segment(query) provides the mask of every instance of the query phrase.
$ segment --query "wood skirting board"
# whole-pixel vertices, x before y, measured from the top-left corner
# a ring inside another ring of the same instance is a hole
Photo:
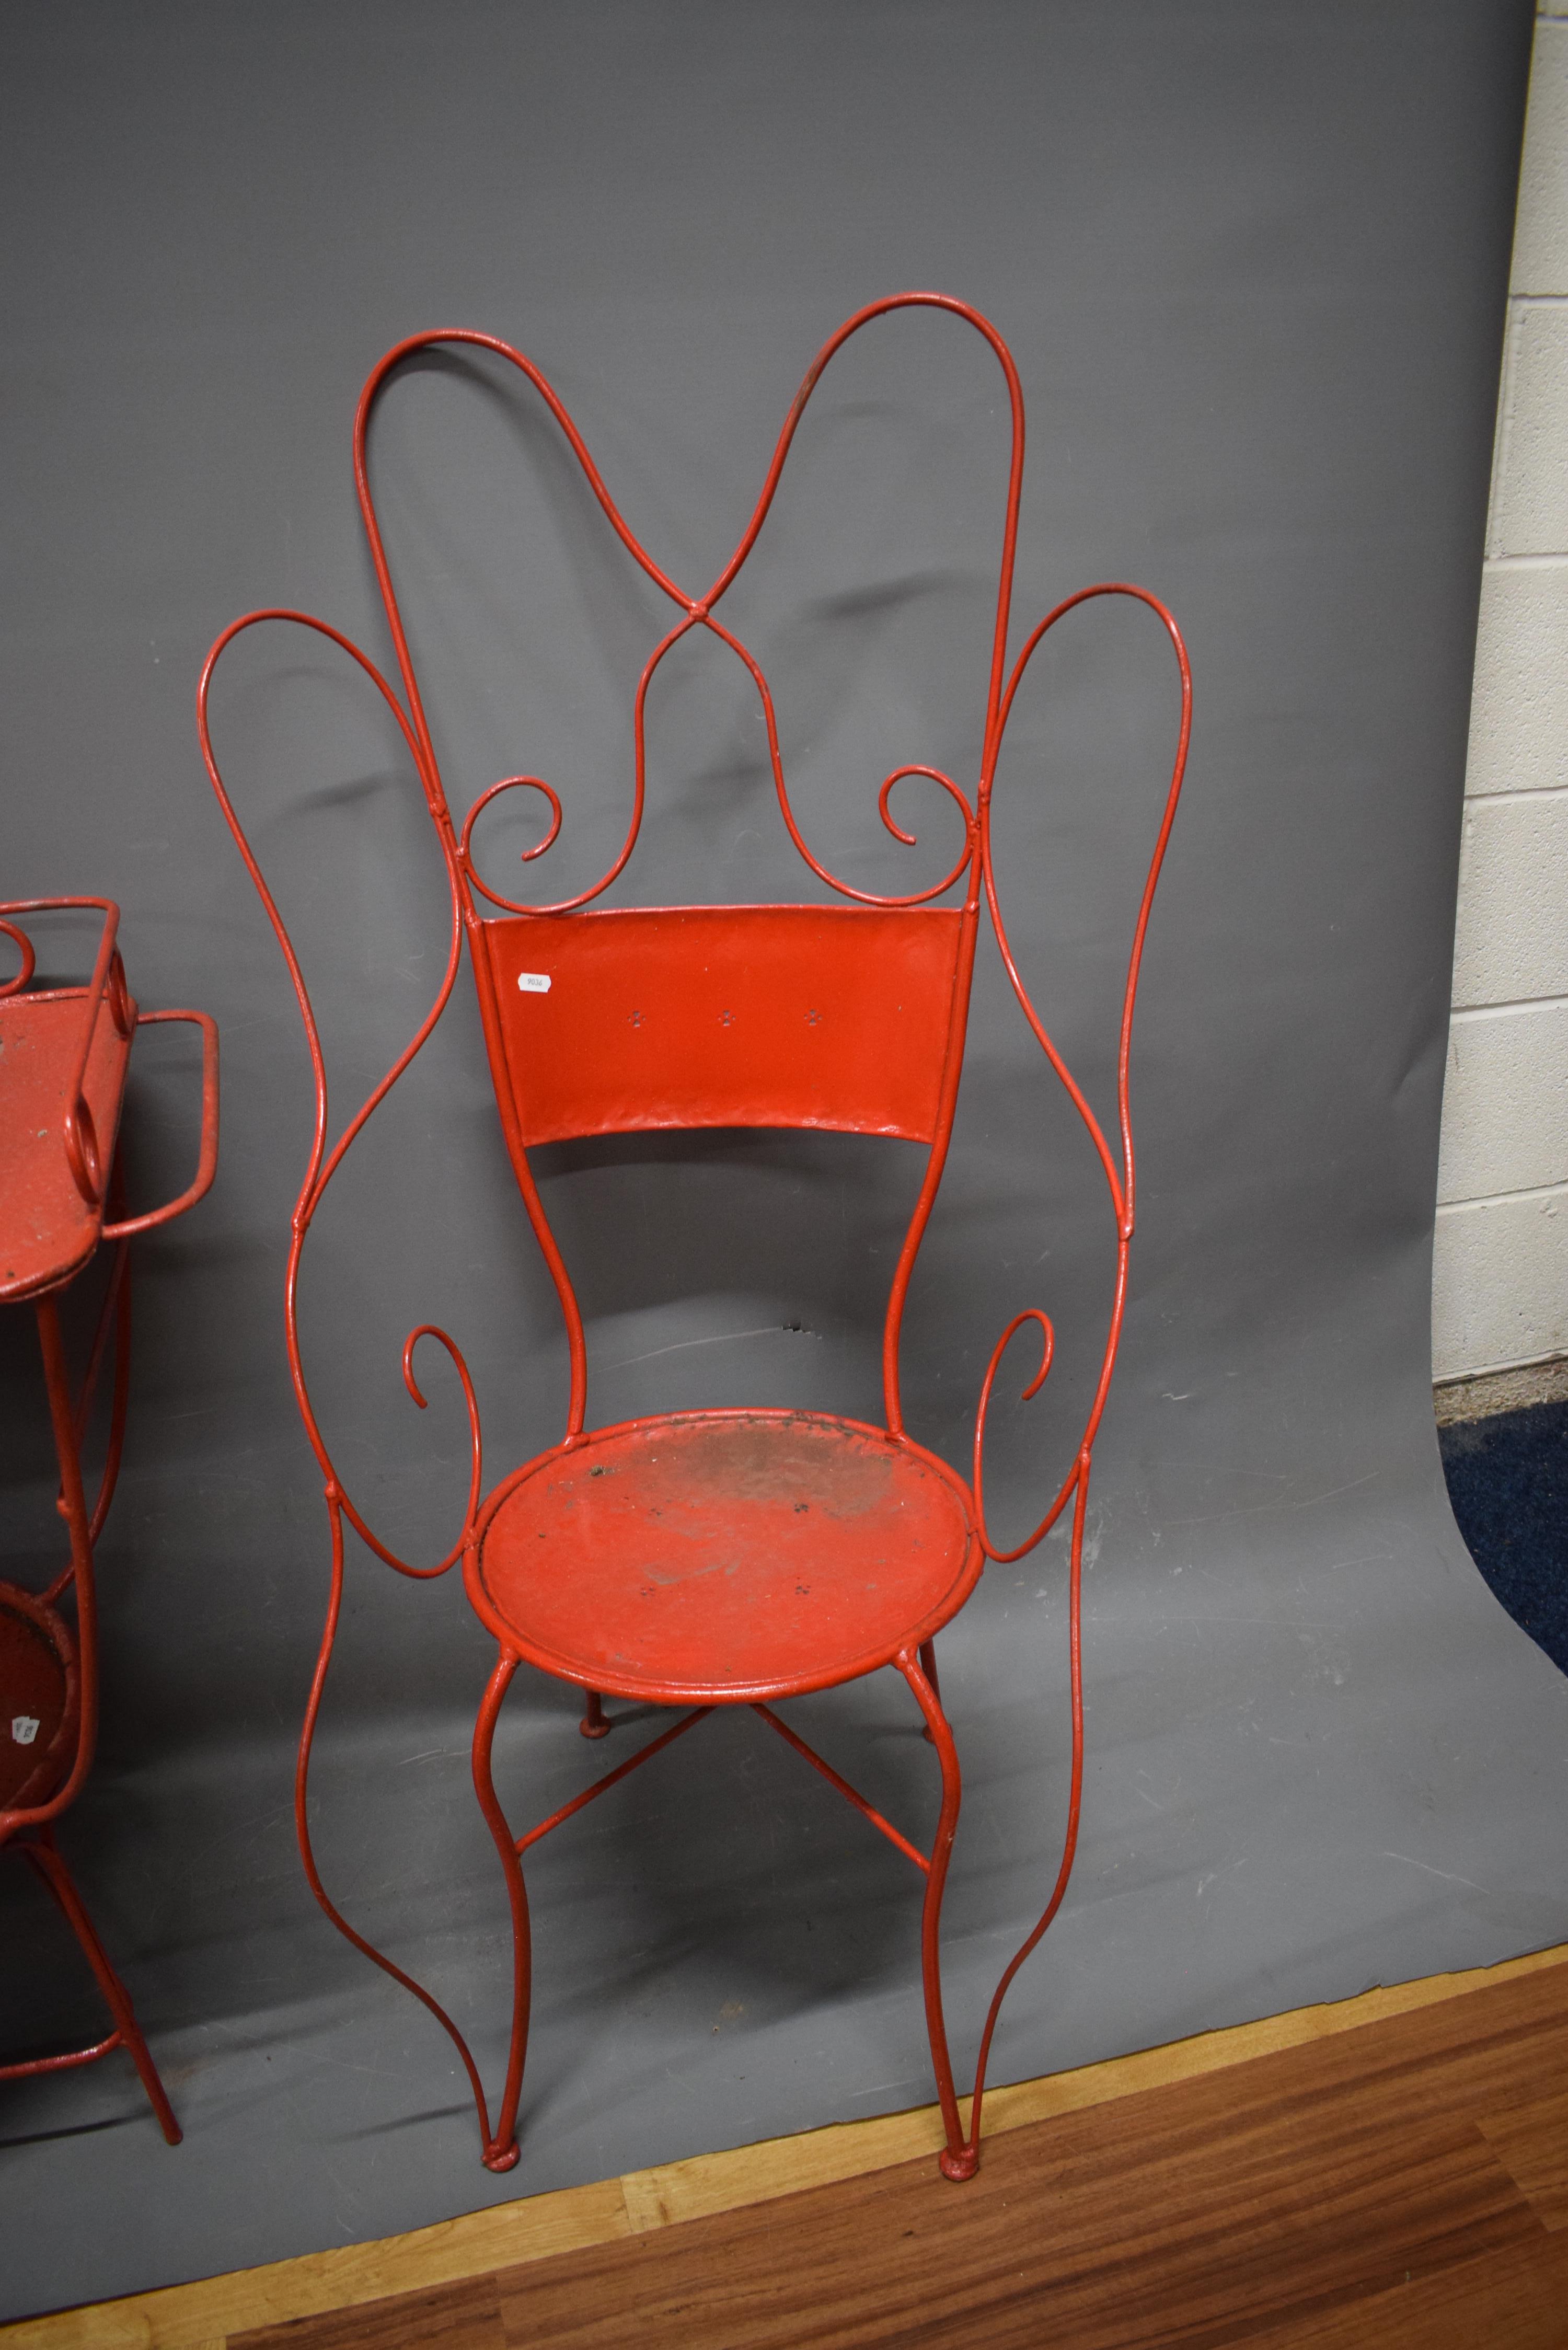
[[[480,2278],[799,2193],[867,2177],[935,2153],[944,2142],[938,2112],[931,2106],[671,2163],[597,2183],[506,2203],[399,2236],[25,2320],[0,2328],[0,2350],[203,2350],[237,2335]],[[985,2138],[1277,2054],[1568,1963],[1567,1945],[1488,1968],[1378,1988],[1346,2002],[1312,2007],[988,2093]],[[1312,2342],[1338,2343],[1339,2334],[1312,2333]],[[1568,2313],[1553,2343],[1568,2344]],[[941,2184],[956,2204],[968,2189]],[[1561,2220],[1568,2223],[1568,2185]]]
[[[1534,1364],[1488,1373],[1463,1375],[1434,1386],[1434,1412],[1439,1427],[1471,1421],[1501,1413],[1568,1399],[1568,1357],[1556,1357]]]

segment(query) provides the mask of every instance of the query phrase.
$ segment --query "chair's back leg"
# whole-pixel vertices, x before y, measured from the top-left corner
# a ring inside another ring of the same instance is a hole
[[[179,2145],[182,2136],[136,2017],[130,1996],[113,1967],[63,1860],[55,1847],[47,1826],[20,1847],[49,1890],[72,1929],[93,1970],[123,2045],[130,2055],[168,2144]]]
[[[941,1703],[934,1642],[933,1638],[920,1645],[918,1654],[920,1669],[929,1683],[939,1705]],[[924,1726],[922,1735],[928,1742],[935,1742],[932,1731],[928,1721]]]

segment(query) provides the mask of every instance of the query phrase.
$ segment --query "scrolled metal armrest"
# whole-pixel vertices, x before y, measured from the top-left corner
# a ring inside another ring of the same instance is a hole
[[[172,1221],[199,1201],[210,1189],[215,1174],[219,1142],[219,1038],[215,1022],[205,1013],[188,1009],[139,1014],[136,1026],[178,1022],[198,1025],[202,1036],[202,1117],[198,1168],[192,1183],[172,1201],[148,1212],[103,1227],[101,1237],[106,1242],[123,1241]]]

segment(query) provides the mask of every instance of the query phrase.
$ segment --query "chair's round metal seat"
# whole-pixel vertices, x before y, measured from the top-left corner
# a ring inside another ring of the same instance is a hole
[[[968,1598],[984,1563],[967,1487],[949,1466],[922,1449],[861,1423],[794,1410],[739,1410],[681,1414],[605,1430],[527,1464],[497,1488],[482,1513],[467,1578],[475,1609],[501,1643],[548,1673],[609,1694],[665,1701],[744,1701],[834,1685],[876,1669],[932,1637]]]
[[[74,1648],[67,1630],[54,1610],[16,1586],[0,1582],[0,1813],[47,1801],[67,1773],[74,1750],[77,1716],[77,1678]]]

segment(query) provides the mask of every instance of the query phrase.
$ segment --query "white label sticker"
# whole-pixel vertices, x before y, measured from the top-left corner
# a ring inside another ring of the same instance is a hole
[[[41,1724],[39,1719],[25,1715],[18,1715],[12,1718],[11,1731],[13,1742],[22,1745],[29,1745],[35,1742]]]
[[[550,974],[524,972],[518,974],[517,986],[523,992],[542,993],[549,992],[552,983]]]

